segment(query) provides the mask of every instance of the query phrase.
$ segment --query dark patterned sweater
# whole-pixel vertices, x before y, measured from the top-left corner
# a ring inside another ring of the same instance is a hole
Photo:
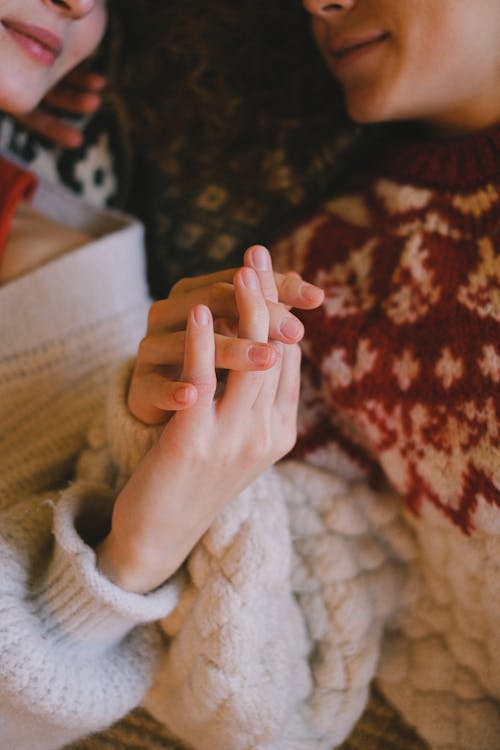
[[[326,290],[326,300],[321,310],[305,315],[306,351],[303,425],[296,453],[332,468],[332,462],[344,460],[334,452],[339,443],[355,464],[380,468],[417,516],[425,503],[432,503],[466,532],[473,531],[479,503],[500,509],[500,126],[471,137],[450,141],[428,140],[408,131],[390,144],[380,146],[364,175],[353,180],[349,193],[332,199],[275,247],[277,264],[298,270]]]

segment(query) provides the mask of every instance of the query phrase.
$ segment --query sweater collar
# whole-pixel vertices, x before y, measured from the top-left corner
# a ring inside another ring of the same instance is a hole
[[[489,183],[500,184],[500,124],[467,136],[450,139],[442,139],[432,136],[413,126],[401,126],[390,129],[377,150],[379,155],[371,162],[375,172],[399,181],[430,188],[460,190],[473,190]]]

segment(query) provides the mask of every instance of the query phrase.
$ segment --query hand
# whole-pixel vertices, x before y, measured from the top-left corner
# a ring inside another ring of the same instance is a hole
[[[193,384],[198,394],[197,403],[188,410],[177,412],[164,429],[157,443],[145,457],[116,500],[113,512],[111,532],[97,549],[98,567],[113,581],[127,590],[144,593],[157,587],[177,570],[224,505],[262,472],[290,450],[296,439],[296,417],[300,378],[300,352],[298,346],[276,344],[277,362],[270,370],[257,372],[229,372],[225,391],[219,399],[214,399],[216,383],[215,362],[215,336],[209,307],[198,305],[189,313],[185,341],[183,379]],[[255,271],[244,267],[234,275],[234,293],[239,316],[239,337],[265,343],[269,334],[269,313]]]
[[[133,416],[148,424],[160,424],[166,421],[170,412],[190,407],[196,402],[197,392],[194,386],[180,381],[185,342],[185,320],[191,307],[198,304],[207,304],[216,318],[215,363],[217,368],[242,371],[268,369],[276,363],[276,350],[267,342],[258,343],[245,338],[221,335],[236,324],[238,314],[233,279],[236,269],[180,281],[174,287],[169,298],[153,304],[150,312],[147,332],[139,347],[137,362],[129,389],[128,406]],[[307,283],[297,274],[291,273],[285,275],[274,273],[268,251],[261,246],[252,246],[245,253],[244,264],[256,271],[266,301],[270,323],[270,338],[294,344],[303,336],[303,324],[288,311],[290,306],[312,309],[322,303],[324,293],[317,287]]]
[[[47,95],[44,99],[41,106],[26,115],[16,118],[24,127],[51,141],[56,145],[65,148],[76,148],[80,146],[83,138],[80,128],[76,125],[69,124],[62,119],[62,115],[56,115],[45,109],[43,105],[73,114],[92,114],[101,106],[102,98],[102,92],[106,84],[106,80],[104,76],[81,69],[75,69],[57,84]]]
[[[256,271],[269,309],[270,323],[269,338],[286,343],[297,343],[303,336],[303,327],[301,322],[288,311],[292,307],[306,310],[318,307],[324,299],[324,292],[318,287],[303,280],[299,274],[292,272],[281,274],[273,271],[271,258],[266,248],[259,245],[248,247],[244,257],[244,265]],[[232,280],[237,269],[228,270],[198,277],[182,279],[174,285],[168,298],[155,303],[152,307],[150,317],[151,324],[160,330],[184,330],[187,312],[194,304],[205,304],[209,306],[215,318],[237,319],[237,311]],[[269,289],[277,290],[277,297],[271,297]]]

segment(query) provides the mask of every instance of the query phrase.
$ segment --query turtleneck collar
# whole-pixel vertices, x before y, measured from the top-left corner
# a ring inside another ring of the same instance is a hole
[[[489,183],[500,184],[500,124],[470,135],[447,139],[433,136],[419,128],[407,125],[388,129],[381,143],[375,147],[370,166],[378,176],[382,175],[419,186],[438,189],[465,190],[473,190]]]

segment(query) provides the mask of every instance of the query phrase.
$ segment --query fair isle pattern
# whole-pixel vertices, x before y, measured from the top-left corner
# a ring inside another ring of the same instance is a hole
[[[297,453],[323,465],[332,461],[331,449],[339,442],[355,464],[377,463],[417,516],[429,501],[465,532],[473,531],[478,504],[500,508],[500,128],[486,134],[454,144],[455,154],[441,161],[438,185],[426,179],[425,164],[436,170],[436,159],[421,151],[418,165],[414,161],[414,149],[400,146],[398,156],[388,161],[385,175],[368,179],[363,189],[325,203],[321,210],[277,245],[274,252],[279,266],[297,269],[326,290],[326,301],[319,311],[304,315],[307,360],[302,433]],[[440,186],[454,183],[455,172],[460,173],[460,188],[453,192]],[[485,149],[490,173],[481,181]]]

